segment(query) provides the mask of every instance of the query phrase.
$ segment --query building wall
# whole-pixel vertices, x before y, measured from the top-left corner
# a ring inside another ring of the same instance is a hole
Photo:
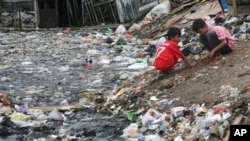
[[[7,11],[19,11],[17,10],[26,11],[34,11],[34,4],[33,0],[5,0],[1,1],[1,5],[0,3],[1,8],[5,9]]]
[[[12,3],[19,2],[30,2],[34,0],[2,0],[2,2],[8,2]]]

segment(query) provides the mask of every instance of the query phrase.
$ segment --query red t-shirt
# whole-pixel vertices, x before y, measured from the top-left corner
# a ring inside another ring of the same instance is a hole
[[[178,59],[183,57],[183,55],[178,46],[177,42],[171,40],[167,40],[158,46],[156,52],[153,64],[156,69],[159,70],[166,70],[172,67],[177,63]]]

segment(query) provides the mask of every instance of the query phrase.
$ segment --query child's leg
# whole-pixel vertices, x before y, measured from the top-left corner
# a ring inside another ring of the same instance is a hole
[[[199,40],[204,46],[208,51],[211,51],[210,47],[208,46],[210,46],[207,38],[205,35],[201,35],[203,36],[200,36]]]
[[[232,50],[227,44],[226,46],[222,48],[219,50],[222,55],[229,53],[233,52],[232,51]]]
[[[220,44],[220,40],[219,40],[217,35],[216,33],[212,31],[208,31],[208,33],[206,35],[209,45],[208,46],[209,49],[208,50],[210,51]],[[224,47],[219,50],[215,52],[214,56],[220,56],[224,54],[230,53],[232,50],[228,45],[225,45]]]
[[[206,36],[208,40],[209,45],[208,48],[209,46],[209,51],[213,50],[214,48],[220,44],[220,40],[219,42],[218,37],[215,32],[211,31],[208,31],[206,35]],[[221,54],[221,52],[220,51],[216,51],[214,55],[215,56],[220,56]]]
[[[160,70],[158,71],[158,75],[164,75],[164,76],[168,74],[169,74],[170,70],[171,69],[168,69],[164,70]]]

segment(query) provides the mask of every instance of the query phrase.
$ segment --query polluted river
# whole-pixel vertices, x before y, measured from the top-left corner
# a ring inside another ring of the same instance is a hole
[[[12,110],[5,109],[1,114],[1,121],[3,126],[1,126],[1,140],[31,140],[40,138],[45,139],[50,138],[56,140],[66,139],[73,140],[78,138],[83,139],[89,137],[94,140],[121,140],[120,136],[128,121],[122,116],[114,116],[114,113],[107,111],[103,108],[98,107],[98,102],[103,103],[106,96],[112,94],[117,91],[121,82],[127,79],[132,80],[134,76],[138,75],[144,72],[148,69],[147,63],[144,63],[145,58],[142,58],[139,64],[136,55],[144,51],[144,48],[137,48],[132,50],[132,46],[137,46],[136,41],[128,42],[122,38],[118,38],[109,31],[106,35],[96,32],[83,32],[73,31],[69,34],[65,34],[61,31],[50,31],[46,32],[6,32],[0,33],[1,39],[1,63],[0,67],[1,83],[0,87],[1,91],[1,97],[8,102],[2,104],[10,105]],[[67,108],[73,103],[77,103],[82,108]],[[56,107],[47,111],[38,107]],[[9,117],[5,114],[9,112]]]

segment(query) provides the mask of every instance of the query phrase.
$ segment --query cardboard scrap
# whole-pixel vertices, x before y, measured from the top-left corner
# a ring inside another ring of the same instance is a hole
[[[199,18],[201,18],[208,15],[215,15],[221,11],[221,9],[220,5],[218,1],[213,1],[213,2],[205,4],[196,9],[196,12],[187,14],[185,16],[186,19],[193,20]]]

